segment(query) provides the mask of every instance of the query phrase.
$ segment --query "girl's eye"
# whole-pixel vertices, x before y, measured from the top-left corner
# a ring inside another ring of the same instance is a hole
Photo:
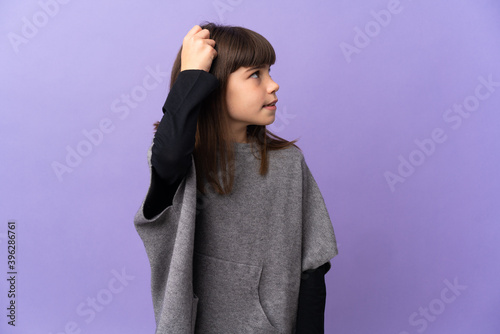
[[[250,77],[255,78],[259,78],[259,71],[257,71],[253,73]]]

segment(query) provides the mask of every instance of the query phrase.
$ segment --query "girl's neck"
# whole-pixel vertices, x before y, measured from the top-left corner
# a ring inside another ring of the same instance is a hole
[[[248,143],[247,132],[247,125],[237,124],[233,123],[230,127],[232,132],[233,139],[235,142],[242,143]]]

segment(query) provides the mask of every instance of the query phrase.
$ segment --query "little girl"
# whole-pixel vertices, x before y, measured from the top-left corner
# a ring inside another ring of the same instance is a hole
[[[275,52],[270,43],[259,34],[241,27],[221,26],[210,23],[203,26],[195,26],[186,35],[172,70],[170,90],[148,156],[151,173],[151,181],[148,193],[134,219],[135,226],[145,246],[151,267],[151,285],[156,323],[156,333],[223,333],[323,333],[326,292],[324,276],[330,268],[330,261],[338,252],[333,228],[323,198],[299,148],[295,144],[273,134],[265,128],[275,120],[278,85],[270,76],[270,66],[275,63]]]

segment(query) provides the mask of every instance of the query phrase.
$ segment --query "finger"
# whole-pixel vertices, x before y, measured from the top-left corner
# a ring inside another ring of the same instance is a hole
[[[186,39],[192,37],[201,31],[202,31],[202,29],[199,25],[195,25],[186,35],[185,37]]]
[[[210,37],[210,31],[208,29],[204,29],[202,30],[197,32],[195,35],[197,38],[205,39]]]
[[[216,44],[215,40],[209,39],[205,39],[205,42],[209,45],[214,48]]]

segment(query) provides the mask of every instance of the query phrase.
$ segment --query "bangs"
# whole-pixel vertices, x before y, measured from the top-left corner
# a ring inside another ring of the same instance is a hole
[[[218,58],[224,59],[228,69],[231,73],[242,67],[252,67],[266,65],[273,65],[276,60],[276,55],[274,49],[267,39],[255,32],[245,28],[239,27],[219,27],[213,30],[213,38],[217,41],[216,48],[218,54]]]

